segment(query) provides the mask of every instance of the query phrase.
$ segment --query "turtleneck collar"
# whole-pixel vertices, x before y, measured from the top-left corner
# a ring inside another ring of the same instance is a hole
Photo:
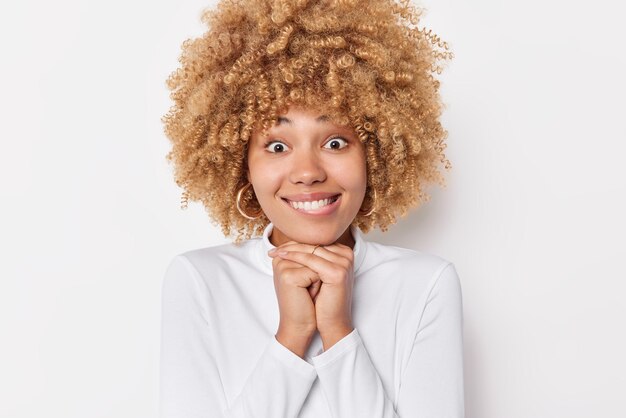
[[[256,256],[263,271],[273,277],[272,258],[267,254],[270,249],[277,248],[270,242],[269,238],[273,229],[273,223],[270,222],[266,227],[261,238],[257,240],[257,244],[255,250]],[[363,237],[362,231],[358,227],[351,225],[350,230],[355,242],[353,249],[354,255],[354,274],[356,275],[365,257],[366,249],[366,242]]]

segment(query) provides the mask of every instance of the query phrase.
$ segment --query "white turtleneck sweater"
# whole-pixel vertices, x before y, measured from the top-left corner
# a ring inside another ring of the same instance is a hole
[[[268,239],[274,224],[269,224],[262,237],[254,238],[238,245],[230,244],[192,250],[175,256],[168,267],[162,285],[162,318],[160,378],[160,418],[201,418],[218,417],[247,418],[384,418],[462,418],[464,414],[462,315],[462,298],[460,282],[453,263],[434,255],[364,240],[362,231],[353,226],[351,230],[354,238],[354,278],[352,306],[353,331],[324,352],[317,332],[303,360],[275,339],[279,321],[279,309],[273,281],[272,263],[267,251],[274,247]]]

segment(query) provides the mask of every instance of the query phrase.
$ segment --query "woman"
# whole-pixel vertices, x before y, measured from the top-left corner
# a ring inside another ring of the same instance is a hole
[[[223,1],[202,16],[211,29],[203,37],[183,44],[182,66],[168,80],[175,105],[163,120],[174,147],[167,157],[174,163],[177,184],[184,188],[184,200],[200,200],[226,235],[236,235],[234,243],[188,251],[173,258],[163,281],[161,368],[161,417],[463,417],[462,304],[459,279],[453,263],[435,255],[366,241],[362,235],[376,225],[383,231],[408,209],[428,200],[423,186],[434,181],[443,182],[438,163],[451,167],[443,154],[445,133],[440,123],[439,83],[431,74],[441,70],[437,61],[451,57],[446,45],[430,32],[409,27],[420,14],[406,3],[383,0],[314,2]]]

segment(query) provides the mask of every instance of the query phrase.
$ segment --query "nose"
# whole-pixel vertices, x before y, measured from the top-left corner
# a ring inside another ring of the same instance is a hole
[[[326,178],[326,173],[319,155],[309,149],[301,149],[295,153],[294,158],[291,163],[290,172],[290,181],[295,184],[297,183],[301,183],[305,185],[310,185],[316,182],[323,182]]]

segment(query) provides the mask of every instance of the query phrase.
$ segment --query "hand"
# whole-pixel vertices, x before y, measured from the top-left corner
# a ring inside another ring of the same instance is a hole
[[[342,244],[334,244],[317,248],[314,254],[310,254],[315,247],[314,245],[289,242],[278,247],[272,256],[297,263],[316,273],[321,281],[321,285],[314,299],[317,328],[322,336],[325,334],[337,336],[341,334],[346,335],[353,329],[351,312],[352,292],[354,280],[353,269],[354,255],[351,248]]]
[[[280,313],[280,322],[276,337],[279,342],[302,357],[306,351],[316,330],[316,320],[314,304],[309,289],[315,288],[315,283],[320,284],[319,276],[313,271],[299,263],[277,257],[272,260],[274,282]]]

